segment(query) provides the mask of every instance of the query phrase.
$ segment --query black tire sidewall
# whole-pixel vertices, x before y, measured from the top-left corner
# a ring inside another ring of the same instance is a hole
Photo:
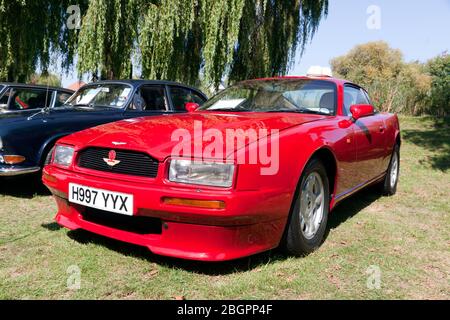
[[[285,243],[285,248],[288,253],[298,256],[302,256],[307,255],[315,251],[322,243],[325,236],[328,221],[330,201],[329,179],[325,168],[319,160],[313,159],[308,164],[302,175],[294,200],[294,203],[287,228]],[[320,228],[314,238],[310,239],[306,239],[303,235],[301,229],[299,209],[300,209],[301,193],[307,177],[316,172],[321,176],[324,186],[325,198],[324,213]]]

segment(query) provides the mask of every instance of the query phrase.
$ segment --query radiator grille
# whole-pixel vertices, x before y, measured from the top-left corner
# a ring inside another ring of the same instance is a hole
[[[148,155],[147,154],[133,151],[119,150],[114,150],[103,148],[88,148],[80,152],[78,158],[78,167],[99,171],[135,176],[152,178],[156,178],[158,173],[159,162]],[[114,159],[118,163],[113,166],[107,164],[106,160],[110,159],[110,154],[112,150],[114,153]]]

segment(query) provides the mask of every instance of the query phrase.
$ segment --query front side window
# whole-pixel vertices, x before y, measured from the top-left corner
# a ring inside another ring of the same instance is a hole
[[[123,109],[131,98],[133,90],[131,86],[123,84],[99,84],[97,85],[90,85],[82,88],[64,104],[64,106],[88,108],[97,109],[106,108]]]
[[[238,84],[223,91],[213,98],[206,102],[200,110],[210,111],[273,112],[290,112],[332,115],[336,114],[337,97],[337,90],[336,86],[333,82],[322,80],[312,80],[284,79],[283,80],[261,81],[249,81]]]
[[[57,92],[55,104],[55,107],[59,107],[63,106],[66,102],[72,95],[72,94],[65,92]]]
[[[368,97],[364,91],[360,88],[355,87],[346,85],[344,89],[344,111],[345,115],[350,116],[351,114],[350,110],[351,106],[359,104],[370,104]]]
[[[170,89],[171,97],[175,112],[176,111],[185,111],[185,105],[188,103],[196,103],[200,105],[201,105],[205,102],[204,98],[195,92],[191,90],[186,88],[176,87],[171,87]]]
[[[135,96],[129,110],[134,111],[138,111],[159,112],[168,110],[168,105],[165,93],[165,89],[163,86],[153,85],[148,85],[146,86],[142,86]]]

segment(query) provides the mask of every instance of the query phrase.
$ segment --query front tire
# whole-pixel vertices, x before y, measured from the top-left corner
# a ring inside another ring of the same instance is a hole
[[[329,181],[325,167],[319,160],[313,159],[307,166],[303,174],[299,185],[299,189],[296,194],[295,203],[292,210],[288,224],[283,245],[284,250],[289,254],[296,256],[304,256],[313,252],[319,248],[323,241],[327,226],[329,212],[330,200]]]
[[[396,145],[391,160],[382,188],[382,193],[387,196],[392,196],[396,194],[399,179],[400,171],[400,149],[399,145]]]

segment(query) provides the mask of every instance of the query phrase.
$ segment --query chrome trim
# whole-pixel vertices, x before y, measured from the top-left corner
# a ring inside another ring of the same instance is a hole
[[[28,174],[35,173],[41,170],[41,168],[39,167],[33,167],[29,168],[0,168],[0,176],[7,177],[22,175]]]

